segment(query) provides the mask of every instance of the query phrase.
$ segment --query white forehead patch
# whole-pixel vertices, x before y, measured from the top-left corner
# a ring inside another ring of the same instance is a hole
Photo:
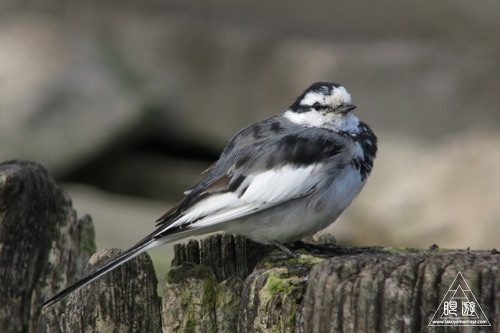
[[[313,91],[306,94],[301,101],[299,105],[313,105],[316,101],[323,105],[330,105],[333,109],[343,103],[351,103],[351,96],[343,86],[339,87],[334,89],[331,95],[320,92]]]

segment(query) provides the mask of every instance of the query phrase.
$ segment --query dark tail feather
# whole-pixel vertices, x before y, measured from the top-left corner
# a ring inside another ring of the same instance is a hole
[[[95,280],[105,274],[109,272],[115,268],[123,264],[148,249],[153,247],[155,247],[151,245],[157,241],[150,235],[144,239],[131,248],[121,254],[103,266],[99,268],[82,279],[57,294],[43,304],[44,308],[48,307],[52,305],[67,296],[71,293]]]

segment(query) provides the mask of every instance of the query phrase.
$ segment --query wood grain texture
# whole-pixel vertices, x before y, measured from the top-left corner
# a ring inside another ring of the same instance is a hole
[[[71,294],[64,302],[68,305],[63,313],[58,314],[50,308],[44,309],[41,321],[38,326],[38,332],[161,332],[160,299],[157,294],[157,281],[152,262],[148,254],[144,253],[97,280]],[[92,256],[87,267],[87,274],[103,265],[122,252],[117,249],[106,249]]]
[[[91,218],[87,215],[79,219],[68,195],[58,186],[45,168],[38,163],[27,161],[16,160],[0,163],[0,332],[31,332],[35,331],[42,303],[57,291],[83,276],[86,263],[95,249],[94,230]],[[55,311],[60,311],[65,307],[62,303],[55,306]]]

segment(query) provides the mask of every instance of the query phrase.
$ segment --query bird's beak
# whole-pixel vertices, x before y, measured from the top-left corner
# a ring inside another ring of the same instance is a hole
[[[335,112],[343,113],[346,114],[351,111],[358,107],[354,104],[348,103],[344,103],[340,105],[335,109]]]

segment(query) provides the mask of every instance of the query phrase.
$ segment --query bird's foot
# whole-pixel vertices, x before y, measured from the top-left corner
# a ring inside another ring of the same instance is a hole
[[[296,259],[299,255],[295,253],[280,242],[275,240],[273,241],[271,241],[274,245],[280,249],[285,252],[285,253],[289,259]]]

